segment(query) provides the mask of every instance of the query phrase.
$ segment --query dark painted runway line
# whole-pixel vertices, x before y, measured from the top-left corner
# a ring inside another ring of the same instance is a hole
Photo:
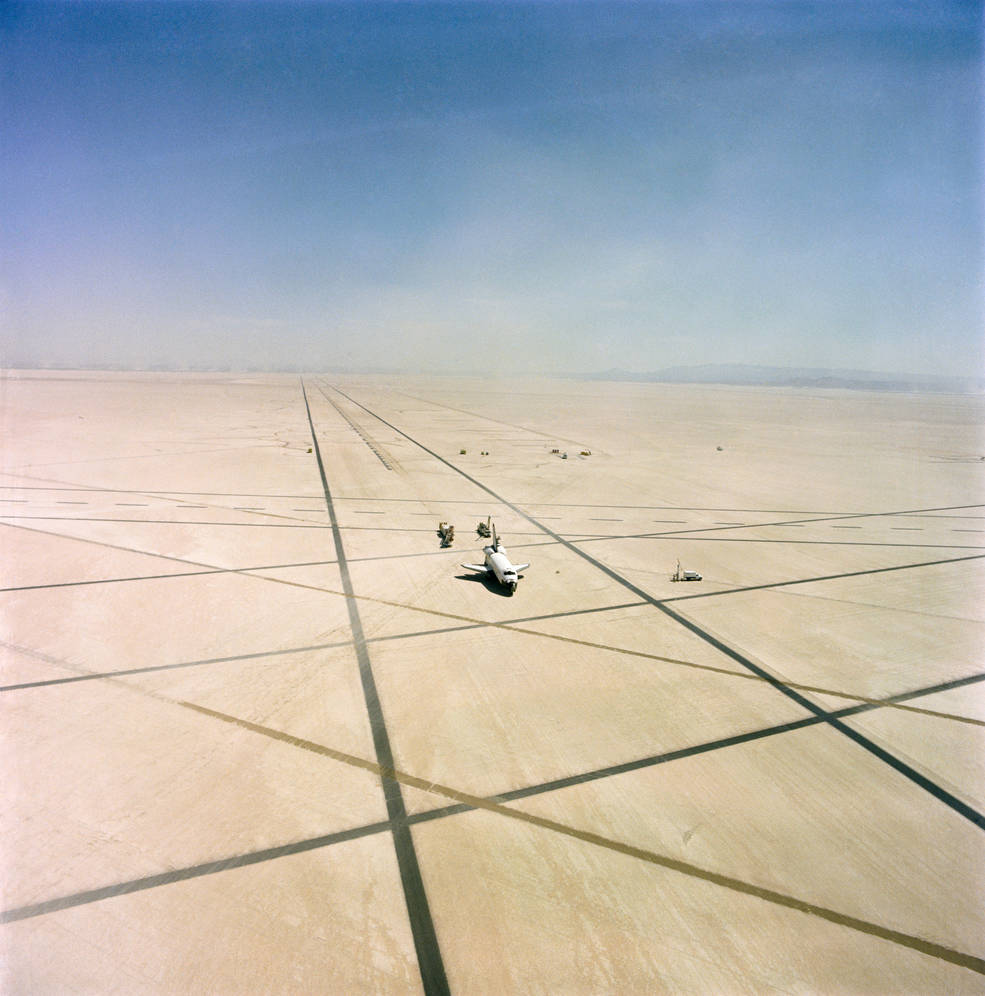
[[[414,504],[418,505],[424,502],[441,506],[448,505],[476,504],[476,499],[432,498],[422,499],[418,497],[412,498],[385,498],[373,496],[335,496],[335,502],[377,502],[391,504]]]
[[[899,531],[923,531],[925,527],[888,527],[892,530]]]
[[[549,530],[546,529],[546,527],[542,527],[544,532],[545,532],[549,535],[552,535]],[[646,600],[651,601],[651,600],[648,595]],[[539,635],[544,635],[542,634],[536,634]]]
[[[380,451],[376,444],[361,427],[350,418],[347,413],[322,391],[321,393],[325,396],[326,401],[333,406],[337,412],[370,450],[380,461],[386,469],[392,471],[393,468]]]
[[[686,524],[688,520],[663,520],[660,519],[656,520],[651,520],[656,523],[677,524]]]
[[[985,532],[985,530],[977,529],[953,529],[950,531],[959,532],[973,532],[978,533]]]
[[[844,518],[865,517],[882,518],[900,515],[915,518],[920,517],[954,519],[985,518],[981,516],[941,515],[930,514],[934,510],[914,510],[875,512],[847,512],[763,509],[678,506],[575,503],[527,501],[522,503],[524,507],[539,508],[589,508],[613,510],[709,512],[772,515],[776,514],[820,517],[819,519],[811,518],[805,521],[821,521]],[[367,500],[398,503],[419,502],[420,498],[378,498],[337,496],[335,501],[363,501]],[[439,504],[469,504],[473,499],[432,499]],[[955,509],[972,508],[985,508],[985,505],[954,506]],[[382,421],[379,416],[364,408],[370,414]],[[388,427],[393,428],[388,422]]]
[[[717,591],[692,594],[661,599],[664,603],[736,594],[752,591],[767,590],[778,588],[874,575],[905,570],[985,559],[985,553],[966,556],[885,567],[784,581],[775,582]]]
[[[985,518],[985,516],[963,515],[942,515],[926,513],[907,513],[908,517],[917,518],[932,518],[949,520],[953,521],[965,519],[980,519]],[[979,507],[985,508],[985,506],[972,506]]]
[[[486,421],[525,433],[538,436],[551,441],[565,441],[574,446],[578,446],[582,444],[566,438],[545,433],[525,427],[443,404],[439,402],[432,401],[412,395],[406,392],[398,391],[395,393],[429,406],[443,409],[447,411],[467,416],[470,422],[476,420]],[[519,436],[519,441],[526,443],[531,442]],[[460,424],[469,425],[468,421]],[[539,442],[535,445],[544,445]],[[513,437],[507,436],[507,440]]]
[[[353,640],[347,640],[226,656],[108,671],[82,673],[69,676],[18,683],[0,686],[0,693],[97,680],[113,679],[148,673],[298,654],[302,653],[353,646]],[[503,623],[490,623],[482,621],[473,621],[451,626],[366,638],[366,643],[390,642],[406,639],[431,636],[496,626],[505,628],[523,623],[548,620],[636,607],[647,603],[635,603],[574,610],[520,618]],[[29,653],[23,649],[9,644],[13,649]],[[62,662],[48,661],[57,664]]]
[[[727,512],[741,513],[825,516],[836,517],[865,516],[884,517],[896,514],[914,517],[949,518],[981,518],[981,516],[933,515],[932,512],[985,508],[985,504],[979,504],[897,512],[883,512],[851,513],[826,510],[793,510],[647,505],[584,504],[534,501],[524,503],[532,507],[586,508]],[[0,485],[0,490],[78,492],[94,494],[133,494],[159,496],[182,495],[228,497],[257,497],[282,500],[293,499],[319,500],[322,496],[292,494],[184,491],[169,491],[150,488],[136,489],[103,488],[68,486],[48,486]],[[387,498],[334,495],[333,501],[376,501],[392,503],[420,502],[420,498]],[[473,499],[449,499],[436,502],[440,504],[471,504]],[[364,408],[370,414],[382,421],[378,416]],[[418,444],[403,433],[409,441]]]
[[[84,487],[72,486],[44,486],[0,485],[1,490],[73,492],[79,492],[93,494],[123,494],[160,497],[189,495],[187,496],[230,497],[259,497],[273,499],[305,499],[316,500],[321,496],[313,495],[235,493],[190,491],[170,491],[150,488],[134,489]]]
[[[448,994],[449,987],[415,849],[400,785],[389,773],[394,769],[393,756],[353,587],[343,544],[304,385],[302,378],[301,385],[316,460],[334,540],[339,569],[346,601],[362,686],[370,723],[377,762],[382,770],[380,774],[407,908],[425,994]]]
[[[329,525],[296,522],[290,523],[214,521],[202,520],[167,520],[120,518],[107,518],[67,516],[8,515],[0,512],[0,520],[39,520],[72,522],[87,521],[144,524],[163,524],[175,526],[193,525],[200,526],[217,526],[255,528],[312,529],[331,529]],[[399,532],[434,532],[430,529],[394,526],[369,527],[343,526],[338,528],[351,531]],[[532,532],[523,535],[537,535]]]
[[[590,518],[589,521],[597,521],[618,522],[622,522],[625,520],[614,518]]]
[[[175,704],[262,735],[338,761],[429,793],[456,800],[456,804],[408,818],[408,823],[452,815],[471,810],[482,810],[526,823],[613,851],[714,885],[825,920],[984,974],[985,960],[930,941],[801,900],[795,897],[664,855],[504,805],[498,797],[479,797],[375,763],[346,753],[192,703],[171,700]],[[106,899],[277,858],[395,828],[392,822],[379,823],[220,860],[62,897],[3,912],[0,921],[9,922]]]
[[[354,514],[384,515],[388,513],[381,511],[355,510]]]
[[[84,501],[71,501],[62,500],[54,502],[59,504],[86,505],[90,503]]]
[[[590,563],[612,580],[656,608],[717,650],[774,687],[777,691],[814,715],[825,716],[824,710],[740,653],[726,644],[668,605],[664,604],[605,564],[598,560],[535,519],[450,462],[350,398],[338,389],[333,388],[357,406],[370,414],[493,497],[583,559]],[[834,718],[826,717],[825,721],[834,729],[883,762],[981,829],[985,829],[985,817],[974,809],[875,743]],[[978,505],[953,506],[947,510],[982,507]],[[946,510],[940,508],[912,510],[922,512]]]
[[[68,684],[96,680],[109,680],[144,674],[218,664],[255,660],[285,656],[328,649],[351,648],[352,640],[344,640],[335,642],[219,657],[154,665],[104,672],[92,672],[63,677],[0,686],[1,693]]]
[[[819,715],[708,742],[543,783],[533,786],[509,791],[493,797],[497,801],[511,801],[558,790],[580,784],[722,749],[824,723],[826,717]],[[918,698],[985,681],[985,672],[887,697],[878,702],[868,702],[831,711],[828,715],[840,719]]]
[[[344,531],[351,532],[360,531],[358,532],[397,533],[426,533],[434,535],[437,530],[430,528],[396,526],[377,526],[373,527],[367,526],[340,525],[340,529]],[[369,514],[386,514],[384,513],[366,513]]]
[[[985,515],[934,515],[915,512],[909,514],[913,519],[949,519],[953,522],[959,519],[985,519]],[[977,505],[976,508],[985,508],[985,505]]]
[[[68,542],[99,546],[108,549],[118,550],[156,559],[204,569],[208,571],[217,569],[216,565],[148,550],[131,547],[99,540],[89,537],[77,536],[4,521],[0,521],[0,526],[64,540]],[[267,579],[281,584],[292,584],[292,582],[282,579]],[[237,569],[228,569],[230,573],[236,573]]]
[[[523,619],[504,622],[490,622],[479,620],[472,620],[465,617],[451,616],[447,613],[438,612],[434,614],[444,617],[462,619],[465,625],[420,631],[407,634],[397,634],[392,636],[375,638],[377,640],[385,640],[400,639],[488,626],[499,626],[524,634],[567,642],[571,642],[581,645],[591,646],[597,649],[669,663],[674,663],[686,666],[728,675],[734,677],[745,677],[754,678],[754,675],[708,665],[700,665],[693,662],[681,661],[656,655],[644,653],[623,648],[577,640],[536,630],[521,629],[516,623],[531,621]],[[21,686],[11,686],[6,690],[13,690],[20,687],[39,687],[49,684],[58,684],[84,680],[92,680],[97,678],[118,676],[130,673],[139,673],[145,669],[131,669],[121,672],[106,672],[26,683]],[[209,571],[218,571],[222,573],[242,573],[248,570],[270,570],[298,566],[311,566],[334,562],[311,562],[307,564],[269,565],[265,567],[222,569],[213,568],[209,565],[194,564],[205,568]],[[978,559],[976,556],[946,561],[925,562],[915,565],[899,565],[889,568],[882,568],[859,572],[854,572],[856,576],[871,573],[879,573],[919,566],[930,566],[937,563],[946,563],[969,559]],[[822,688],[794,683],[790,683],[791,687],[795,687],[802,691],[824,694],[839,695],[847,694],[839,690]],[[787,584],[811,583],[812,581],[825,580],[825,577],[817,577],[785,582],[779,582],[761,586],[753,586],[752,590],[762,587],[767,588]],[[556,613],[540,617],[530,617],[539,619],[556,618],[570,614],[579,614],[585,612],[607,611],[607,606],[600,609],[577,610],[570,613]],[[718,592],[711,592],[690,596],[683,596],[665,601],[683,600],[694,597],[711,597],[717,594],[725,594],[748,589],[735,589]],[[193,665],[200,662],[180,662],[174,665],[165,665],[152,668],[154,670]],[[620,608],[649,604],[646,600],[641,602],[611,607]],[[259,575],[244,573],[244,576],[263,578]],[[961,718],[939,713],[946,718]],[[412,611],[428,611],[415,607]],[[851,699],[859,696],[845,695]],[[388,559],[386,558],[363,558],[367,559]],[[178,561],[184,563],[193,563],[188,561]],[[301,586],[309,589],[313,586]],[[327,591],[329,589],[312,589]],[[275,581],[278,579],[266,578]],[[29,528],[21,526],[16,528]],[[412,608],[407,606],[401,606],[405,608]]]
[[[118,507],[150,507],[148,503],[114,503]]]
[[[906,543],[902,542],[898,543],[879,541],[794,540],[790,539],[772,539],[756,537],[731,537],[684,535],[677,533],[645,533],[641,534],[607,535],[569,541],[582,543],[638,539],[689,542],[742,543],[754,544],[759,543],[799,545],[852,546],[911,549],[985,549],[982,544]]]
[[[646,606],[645,601],[621,605],[596,607],[493,622],[426,610],[415,610],[461,621],[457,624],[367,638],[366,644],[428,637],[485,628],[498,628],[518,634],[568,643],[645,660],[680,666],[737,679],[759,681],[757,676],[748,672],[669,657],[632,649],[568,637],[521,626],[526,622],[553,620],[580,615],[599,614],[613,610]],[[93,680],[118,678],[145,673],[244,660],[253,660],[325,649],[352,648],[353,640],[347,640],[317,645],[311,645],[216,658],[140,667],[107,672],[87,672],[65,677],[44,679],[0,687],[1,693]],[[875,699],[842,690],[788,681],[788,686],[802,692],[846,698],[857,702],[886,704],[886,698]],[[903,705],[894,705],[890,707],[969,724],[985,726],[985,721],[955,714]],[[0,643],[22,653],[41,657],[49,663],[67,667],[63,662],[15,645]],[[385,601],[380,604],[409,608]]]
[[[460,511],[459,514],[473,516],[489,515],[488,510],[484,509],[480,511],[474,511],[468,512],[464,511]],[[432,517],[438,517],[434,512],[408,512],[403,514],[414,516]],[[386,512],[379,512],[378,514],[389,514]],[[444,503],[438,502],[434,504],[442,505]]]
[[[163,524],[176,526],[193,525],[262,528],[320,529],[329,529],[329,526],[301,524],[214,521],[200,520],[165,520],[95,517],[18,515],[6,515],[0,512],[0,519],[67,521],[73,522],[84,521],[125,523],[146,524]]]
[[[381,822],[256,851],[250,853],[221,859],[66,896],[31,905],[5,911],[0,916],[0,923],[9,923],[132,893],[252,865],[360,838],[388,830],[391,826],[386,822]]]
[[[124,577],[104,579],[81,580],[66,582],[6,587],[0,589],[0,593],[19,592],[77,587],[104,584],[111,584],[135,581],[156,580],[171,578],[181,578],[193,576],[226,573],[225,569],[207,569],[201,570],[163,574]]]
[[[985,816],[912,767],[871,740],[827,713],[820,707],[739,652],[703,629],[685,616],[666,604],[654,603],[658,609],[675,620],[691,632],[774,687],[779,692],[817,716],[868,752],[923,789],[958,814],[971,822],[980,829],[985,829]]]
[[[790,521],[716,525],[708,527],[696,527],[692,529],[651,534],[652,538],[663,536],[672,536],[676,538],[688,538],[690,534],[728,531],[738,529],[774,528],[780,526],[807,525],[835,521],[842,521],[850,519],[870,518],[874,519],[914,514],[931,511],[940,511],[940,509],[890,511],[878,513],[851,513],[813,517]],[[852,526],[837,526],[833,528],[863,528],[857,524]],[[959,506],[959,508],[977,508],[982,506]],[[529,521],[536,522],[531,516]]]
[[[527,798],[615,776],[677,760],[738,745],[820,724],[824,721],[819,717],[806,717],[798,720],[763,729],[748,732],[664,753],[617,764],[606,767],[561,778],[537,785],[509,791],[495,797],[496,801],[504,802]]]
[[[393,533],[407,533],[414,532],[435,534],[435,529],[424,527],[394,526],[366,526],[340,525],[340,529],[351,532],[355,531],[364,532]],[[540,536],[541,534],[529,531],[523,532],[516,530],[510,530],[511,536]],[[601,538],[610,538],[599,534],[587,534]],[[518,547],[525,544],[517,544],[511,543],[510,547]],[[0,512],[0,519],[5,518]],[[386,514],[384,513],[368,513],[372,514]],[[431,517],[437,519],[433,514]]]

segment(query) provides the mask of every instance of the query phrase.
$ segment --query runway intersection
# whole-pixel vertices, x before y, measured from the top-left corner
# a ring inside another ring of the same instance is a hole
[[[775,392],[600,385],[544,382],[516,394],[504,416],[501,385],[347,378],[108,376],[83,381],[60,376],[7,381],[8,420],[20,429],[2,467],[4,765],[12,774],[5,828],[4,984],[11,990],[415,991],[982,992],[981,928],[984,527],[980,468],[942,446],[975,441],[978,399],[845,398],[833,417],[824,397],[803,399],[797,451],[777,441]],[[458,568],[482,544],[471,530],[488,515],[530,568],[512,599]],[[884,477],[900,455],[881,441],[894,404],[912,419],[903,473]],[[745,465],[711,445],[727,409],[744,436]],[[677,558],[701,568],[700,586],[670,581]],[[440,551],[434,529],[440,519],[457,523],[456,547]],[[98,431],[73,432],[80,415]],[[796,391],[779,404],[799,412]]]

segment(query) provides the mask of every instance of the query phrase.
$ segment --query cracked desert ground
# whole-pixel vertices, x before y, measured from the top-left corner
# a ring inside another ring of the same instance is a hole
[[[985,737],[985,404],[982,397],[516,379],[5,371],[2,380],[1,550],[3,993],[985,993]],[[460,568],[483,557],[475,524],[491,515],[514,562],[531,562],[513,597]],[[704,578],[686,585],[670,579],[678,561]],[[438,521],[456,525],[454,546],[439,548]]]

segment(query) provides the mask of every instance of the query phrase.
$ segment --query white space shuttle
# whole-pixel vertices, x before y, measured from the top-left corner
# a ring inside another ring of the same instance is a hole
[[[510,562],[506,549],[499,541],[493,524],[492,529],[492,543],[484,548],[485,561],[484,565],[470,564],[461,564],[464,568],[488,575],[492,574],[499,583],[507,587],[511,595],[515,592],[519,578],[519,573],[529,567],[530,563],[514,565]]]

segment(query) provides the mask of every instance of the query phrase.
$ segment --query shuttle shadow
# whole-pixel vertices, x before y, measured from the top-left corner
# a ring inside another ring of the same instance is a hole
[[[506,586],[502,585],[493,577],[476,573],[456,575],[456,579],[460,580],[476,582],[483,585],[490,593],[508,598],[512,596],[509,590]]]

